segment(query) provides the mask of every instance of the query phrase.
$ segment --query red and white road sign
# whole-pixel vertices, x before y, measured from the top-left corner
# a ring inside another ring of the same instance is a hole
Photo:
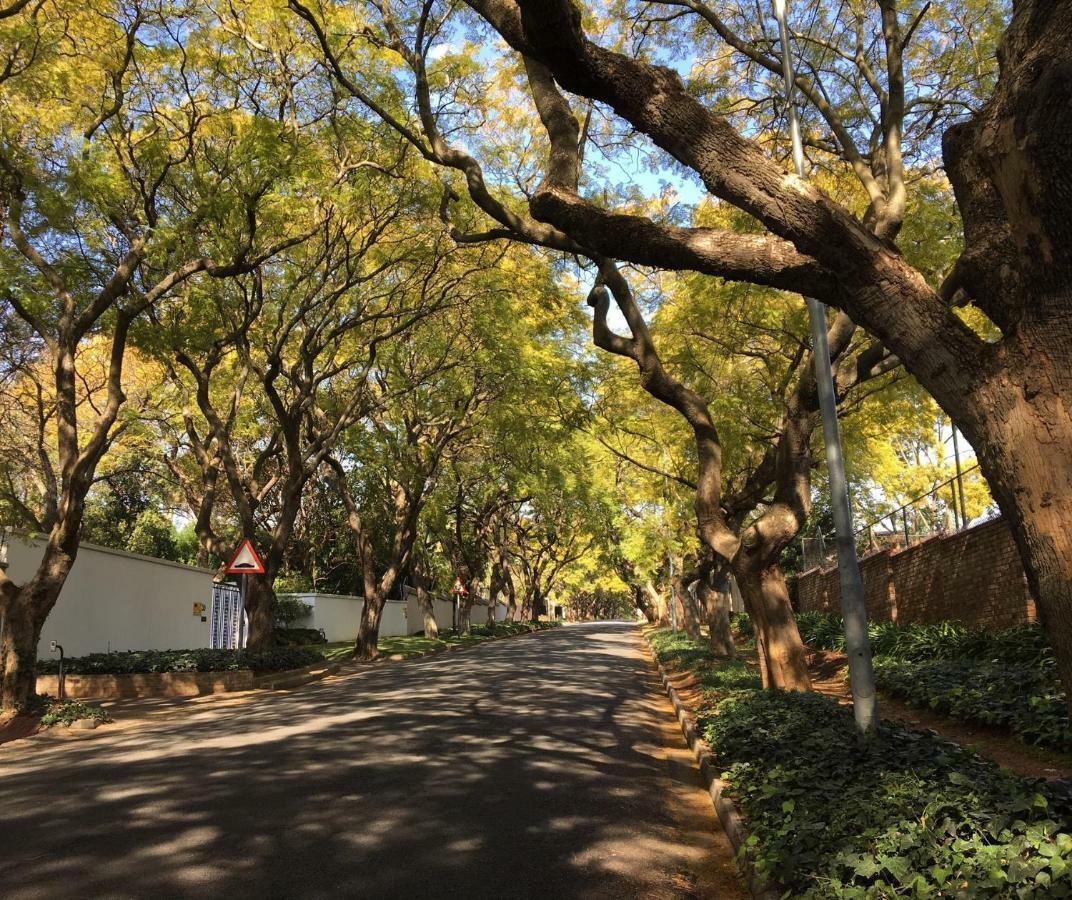
[[[457,577],[453,586],[452,593],[457,595],[466,596],[470,593],[465,586],[460,577]]]
[[[263,563],[252,543],[249,539],[245,539],[239,546],[225,570],[226,574],[265,574],[265,568]]]

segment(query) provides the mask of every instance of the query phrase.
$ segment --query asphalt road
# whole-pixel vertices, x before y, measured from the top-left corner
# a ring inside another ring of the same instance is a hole
[[[167,897],[302,897],[627,898],[742,897],[727,845],[681,746],[680,735],[632,624],[577,625],[413,661],[385,664],[292,691],[257,695],[239,703],[208,703],[198,711],[135,725],[103,727],[83,740],[17,741],[0,749],[0,898]]]

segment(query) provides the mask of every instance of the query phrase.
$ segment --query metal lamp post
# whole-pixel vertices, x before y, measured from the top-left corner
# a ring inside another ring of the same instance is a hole
[[[865,735],[873,734],[878,721],[877,704],[867,622],[864,588],[857,557],[837,413],[837,403],[831,367],[825,306],[815,298],[806,297],[811,327],[813,365],[820,401],[838,557],[842,608],[855,721],[858,732]],[[804,178],[806,173],[799,119],[795,104],[795,74],[790,50],[787,20],[787,0],[772,0],[780,34],[786,107],[789,120],[794,168],[797,176]]]

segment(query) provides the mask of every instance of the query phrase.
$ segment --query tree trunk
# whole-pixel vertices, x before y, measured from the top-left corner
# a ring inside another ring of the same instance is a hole
[[[699,619],[694,601],[685,583],[687,577],[679,575],[673,580],[673,588],[674,600],[677,604],[679,619],[687,636],[691,641],[700,642],[702,638]]]
[[[650,580],[643,585],[642,589],[645,595],[648,599],[648,606],[651,611],[652,622],[664,628],[670,625],[668,606],[665,600],[655,587]]]
[[[0,617],[2,621],[2,636],[0,640],[0,670],[3,679],[0,687],[1,709],[21,711],[27,708],[36,694],[36,671],[37,647],[45,616],[35,616],[33,612],[35,604],[25,594],[27,587],[13,593],[7,603],[0,603]]]
[[[736,654],[730,621],[730,605],[731,597],[728,573],[723,573],[712,587],[708,577],[701,577],[698,586],[698,593],[709,631],[709,648],[714,655],[721,657],[734,658]]]
[[[650,625],[656,625],[658,621],[656,610],[651,602],[644,586],[634,585],[632,591],[635,605]]]
[[[385,595],[377,591],[366,591],[360,623],[355,645],[354,655],[356,659],[364,661],[372,661],[380,655],[378,643],[382,613],[386,599]]]
[[[1054,372],[1043,354],[1036,355],[1030,372],[1016,389],[1017,401],[993,408],[991,416],[1004,427],[975,446],[983,469],[1016,540],[1031,589],[1037,602],[1039,618],[1053,647],[1058,669],[1072,716],[1072,411],[1067,398],[1072,397],[1072,322],[1066,334],[1069,370],[1063,373]],[[1062,379],[1069,383],[1065,392],[1042,391],[1041,385],[1059,383]],[[1060,341],[1056,332],[1049,340]]]
[[[438,639],[438,625],[435,619],[433,602],[426,586],[426,582],[423,576],[415,576],[418,605],[421,610],[423,618],[423,633],[426,638]]]
[[[471,612],[472,604],[471,595],[467,595],[462,597],[458,604],[457,623],[457,633],[467,635],[471,633]]]
[[[785,579],[780,565],[772,564],[755,568],[735,566],[734,572],[746,601],[755,629],[764,687],[796,691],[806,691],[812,689],[805,652],[791,607]]]
[[[245,608],[248,620],[248,628],[247,649],[259,651],[270,649],[274,644],[276,597],[273,586],[274,578],[270,574],[245,576],[247,580],[245,600]]]
[[[520,621],[520,611],[518,608],[516,600],[516,590],[510,581],[507,585],[508,607],[507,605],[506,621],[511,622],[515,622]]]
[[[74,562],[77,544],[73,550],[59,549],[66,535],[54,531],[35,576],[18,588],[8,581],[0,594],[0,615],[3,621],[0,639],[0,710],[24,710],[36,695],[36,672],[37,648],[43,626],[56,603]]]

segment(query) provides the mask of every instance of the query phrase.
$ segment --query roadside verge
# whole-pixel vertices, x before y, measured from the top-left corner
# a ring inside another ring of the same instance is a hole
[[[726,783],[720,777],[720,770],[713,752],[706,742],[699,734],[695,722],[654,651],[648,634],[644,631],[644,644],[649,656],[657,668],[664,689],[672,704],[687,745],[695,757],[704,787],[708,790],[714,807],[723,829],[730,841],[750,892],[759,900],[777,900],[784,892],[758,876],[743,850],[749,836],[743,818],[732,801],[726,794]]]

